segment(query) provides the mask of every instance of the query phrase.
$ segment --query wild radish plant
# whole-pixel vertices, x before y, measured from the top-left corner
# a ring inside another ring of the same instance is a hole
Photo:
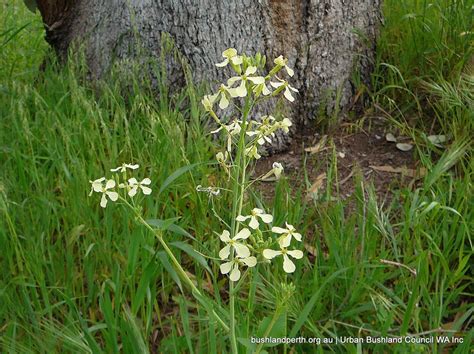
[[[109,202],[121,201],[135,213],[136,220],[153,232],[168,255],[181,278],[188,286],[195,297],[230,336],[232,352],[237,353],[235,301],[242,282],[248,281],[244,275],[261,263],[277,262],[281,259],[284,272],[293,273],[296,268],[294,260],[303,258],[303,252],[295,248],[293,244],[302,241],[302,235],[288,222],[282,227],[273,224],[273,215],[259,208],[244,209],[244,199],[254,182],[272,177],[279,179],[283,172],[283,166],[279,162],[274,163],[271,170],[256,179],[250,180],[248,170],[250,166],[261,157],[259,147],[266,144],[271,144],[278,130],[288,133],[292,123],[287,117],[279,121],[270,115],[254,116],[255,108],[265,101],[282,96],[292,103],[294,99],[293,93],[299,92],[286,81],[278,76],[283,70],[290,78],[295,74],[287,64],[288,60],[280,56],[274,60],[274,67],[265,75],[260,74],[265,66],[265,57],[258,54],[253,57],[238,54],[235,49],[230,48],[221,53],[225,60],[215,65],[220,68],[230,68],[234,75],[228,79],[226,84],[221,84],[215,93],[203,97],[202,104],[217,126],[211,133],[216,134],[220,133],[223,138],[223,143],[215,158],[218,164],[226,173],[229,186],[220,187],[198,185],[195,191],[207,193],[211,198],[223,191],[231,193],[232,206],[230,217],[216,214],[223,227],[215,232],[219,237],[222,247],[217,255],[208,255],[210,259],[220,259],[220,272],[229,277],[229,308],[228,315],[224,316],[217,303],[203,294],[192,281],[171,250],[164,235],[166,227],[156,229],[147,223],[136,200],[142,194],[146,196],[152,194],[150,178],[145,178],[140,181],[128,174],[138,169],[138,165],[125,164],[110,171],[116,173],[114,178],[103,177],[91,182],[91,193],[102,193],[100,205],[105,208]],[[294,288],[291,284],[283,284],[285,298],[289,298]],[[218,113],[223,112],[228,109],[231,113],[231,119],[220,118]],[[281,306],[277,305],[275,314],[279,314]],[[217,102],[220,112],[214,109]],[[227,325],[226,317],[230,318]]]

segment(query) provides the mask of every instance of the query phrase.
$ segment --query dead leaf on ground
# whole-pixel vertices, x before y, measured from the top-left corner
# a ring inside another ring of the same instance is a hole
[[[315,181],[309,189],[308,191],[307,198],[312,198],[318,191],[321,187],[323,183],[323,182],[326,178],[326,173],[324,172],[317,177]]]
[[[387,141],[392,142],[397,142],[397,140],[393,134],[391,133],[387,133],[385,138],[386,138]]]
[[[319,141],[315,146],[307,148],[305,148],[305,151],[311,153],[309,154],[314,154],[320,152],[324,147],[326,143],[327,139],[327,135],[323,135]]]
[[[426,138],[432,143],[432,144],[438,147],[442,148],[444,147],[443,144],[444,143],[448,140],[447,139],[445,135],[431,135]]]
[[[399,150],[406,152],[406,151],[410,151],[413,147],[413,145],[412,144],[404,143],[397,143],[396,146]]]
[[[313,256],[316,256],[317,252],[316,247],[312,246],[307,243],[304,243],[304,247],[307,251],[307,252]]]
[[[413,169],[407,168],[406,166],[398,167],[394,167],[387,165],[383,165],[385,166],[368,166],[373,170],[381,172],[396,173],[408,176],[414,178],[421,178],[425,176],[427,171],[426,172],[426,168],[420,168],[418,171]]]

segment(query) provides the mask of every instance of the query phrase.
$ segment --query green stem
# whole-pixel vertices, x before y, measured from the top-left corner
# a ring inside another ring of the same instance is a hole
[[[146,227],[155,235],[169,257],[176,270],[177,270],[180,276],[191,289],[193,294],[196,293],[199,297],[203,297],[202,293],[198,289],[186,273],[163,238],[160,230],[157,230],[151,227],[143,218],[132,205],[129,204],[125,199],[121,198],[131,209],[135,211],[135,214],[138,220]],[[210,314],[210,315],[216,319],[217,321],[227,333],[230,329],[218,314],[213,309]],[[197,297],[195,298],[199,301],[202,301]]]
[[[265,338],[267,338],[269,336],[270,332],[275,324],[280,315],[281,309],[280,307],[277,307],[269,325],[267,327],[263,336]],[[260,343],[259,343],[254,353],[257,354],[262,350],[264,343],[262,342]]]
[[[237,216],[241,214],[243,203],[245,187],[246,169],[245,144],[245,139],[247,127],[247,121],[251,106],[250,98],[246,97],[242,118],[242,128],[240,133],[236,159],[233,192],[233,208],[231,226],[231,237],[233,237],[239,232],[239,225],[236,221]],[[235,306],[234,281],[229,281],[230,330],[232,353],[237,354],[238,352],[236,337]],[[234,252],[232,249],[230,257],[230,261],[234,261]]]

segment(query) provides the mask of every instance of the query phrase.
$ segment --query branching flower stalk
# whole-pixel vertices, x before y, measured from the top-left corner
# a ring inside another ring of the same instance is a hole
[[[249,248],[241,243],[247,241],[249,229],[245,228],[241,230],[246,232],[246,237],[241,236],[240,228],[242,223],[249,221],[249,227],[260,232],[258,218],[265,224],[273,222],[273,216],[255,207],[249,216],[243,216],[244,196],[248,187],[254,182],[249,182],[246,173],[251,160],[261,158],[257,148],[266,143],[271,143],[276,131],[281,129],[287,134],[292,123],[287,117],[278,123],[273,116],[260,116],[260,121],[250,120],[253,108],[263,101],[282,94],[290,102],[295,101],[291,93],[299,91],[275,75],[284,68],[289,76],[293,76],[293,70],[287,66],[288,60],[280,56],[274,60],[275,65],[266,76],[257,76],[258,69],[264,67],[265,59],[257,54],[254,58],[239,55],[235,49],[231,48],[223,52],[224,61],[215,65],[220,68],[230,64],[231,69],[238,75],[229,79],[226,85],[221,85],[217,93],[205,96],[202,101],[203,106],[210,115],[220,127],[212,133],[222,132],[226,134],[227,146],[226,150],[217,154],[216,158],[231,179],[232,184],[232,210],[229,236],[221,235],[221,240],[228,244],[220,252],[221,259],[225,262],[221,266],[221,272],[229,275],[229,300],[231,349],[233,353],[238,353],[236,336],[235,301],[237,295],[234,283],[240,279],[240,265],[250,268],[257,264],[257,258],[250,255]],[[295,265],[289,258],[287,254],[296,259],[302,258],[303,254],[300,250],[287,251],[289,236],[285,234],[285,241],[278,251],[267,249],[261,250],[259,256],[267,261],[281,254],[284,258],[283,267],[285,272],[291,272],[295,271]],[[223,110],[228,108],[231,102],[233,109],[241,114],[240,120],[234,119],[232,125],[221,122],[213,107],[220,96],[219,108]],[[271,171],[264,175],[262,179],[274,174],[277,180],[283,171],[283,166],[279,163],[275,163]],[[225,164],[227,153],[232,164]],[[267,83],[276,90],[272,93],[268,87]],[[277,227],[277,231],[286,230]],[[301,242],[301,237],[294,237]],[[251,249],[257,250],[256,244]],[[275,77],[277,82],[271,81]],[[253,125],[258,128],[252,130]],[[231,151],[234,145],[236,150]],[[238,83],[237,87],[233,86]]]
[[[265,66],[265,58],[258,54],[253,57],[241,55],[232,47],[221,53],[225,61],[215,64],[220,68],[230,67],[236,75],[229,78],[226,84],[221,84],[216,93],[204,96],[202,103],[205,109],[219,127],[210,133],[224,135],[224,142],[216,156],[217,163],[225,172],[231,185],[222,189],[215,186],[196,186],[196,191],[206,193],[211,199],[220,195],[220,191],[232,193],[232,209],[230,214],[219,215],[212,204],[212,213],[226,229],[216,233],[220,235],[216,242],[223,242],[225,246],[218,252],[221,273],[229,277],[229,316],[228,326],[224,318],[216,312],[216,308],[227,317],[217,301],[212,301],[200,291],[183,268],[166,241],[165,237],[167,226],[159,227],[148,223],[136,198],[152,195],[152,182],[150,178],[138,179],[128,175],[140,167],[135,164],[124,164],[110,171],[115,173],[115,178],[102,177],[92,181],[90,195],[97,193],[101,195],[100,206],[105,209],[108,204],[119,201],[133,211],[136,221],[153,233],[169,258],[180,279],[184,282],[198,302],[205,308],[211,318],[219,324],[225,332],[229,333],[231,350],[234,354],[238,353],[236,330],[236,301],[240,288],[249,277],[249,270],[260,264],[282,261],[284,273],[292,273],[297,269],[294,261],[303,258],[303,251],[289,248],[294,241],[301,242],[303,236],[287,221],[285,227],[273,226],[273,215],[255,206],[248,211],[244,212],[244,200],[249,187],[257,181],[262,181],[273,176],[275,181],[281,177],[284,169],[282,164],[275,162],[272,169],[256,179],[250,182],[247,172],[248,167],[260,157],[259,149],[263,144],[271,143],[278,129],[287,134],[292,123],[287,117],[279,121],[270,115],[258,116],[253,115],[254,108],[263,101],[277,97],[282,97],[290,102],[294,101],[293,93],[299,92],[285,80],[277,76],[282,70],[289,76],[293,76],[293,70],[287,66],[288,60],[280,56],[273,61],[275,65],[265,77],[258,74]],[[220,119],[213,107],[217,101],[220,110],[232,108],[230,118],[225,121]],[[269,331],[278,318],[286,301],[278,303]],[[283,288],[288,287],[285,275]],[[208,255],[208,259],[216,259],[214,255]],[[240,114],[238,118],[232,117],[236,112]]]

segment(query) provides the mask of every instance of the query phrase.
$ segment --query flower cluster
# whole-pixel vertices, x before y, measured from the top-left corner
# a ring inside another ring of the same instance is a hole
[[[225,262],[221,264],[220,269],[222,274],[229,274],[230,281],[238,281],[242,275],[240,269],[242,266],[253,267],[257,265],[257,257],[251,255],[251,249],[256,249],[248,243],[253,232],[261,232],[260,227],[260,222],[270,225],[273,221],[273,216],[264,212],[262,209],[255,208],[251,210],[250,215],[240,215],[235,219],[241,223],[248,223],[248,227],[243,227],[232,239],[229,230],[224,230],[220,236],[221,241],[226,245],[219,251],[219,258]],[[282,235],[277,239],[281,250],[264,249],[262,254],[265,259],[270,260],[282,254],[283,258],[283,268],[286,273],[291,273],[295,271],[296,267],[292,260],[287,256],[290,256],[295,259],[301,259],[303,256],[303,252],[299,250],[289,250],[286,248],[290,245],[292,238],[298,241],[302,241],[302,235],[296,232],[295,228],[286,222],[286,228],[276,227],[272,227],[271,232]]]
[[[298,93],[297,89],[293,87],[285,80],[276,75],[283,69],[290,78],[295,73],[288,65],[288,60],[281,55],[273,61],[275,65],[267,75],[263,76],[258,74],[260,65],[259,60],[241,55],[233,48],[229,48],[222,53],[223,61],[215,65],[220,68],[230,66],[236,75],[229,78],[225,84],[221,84],[215,93],[204,96],[202,104],[220,127],[210,133],[221,133],[225,134],[227,152],[231,154],[233,142],[237,141],[243,128],[248,139],[245,148],[245,155],[250,159],[257,159],[261,158],[258,147],[267,143],[271,143],[277,130],[281,130],[286,134],[293,123],[287,118],[278,121],[271,115],[261,117],[245,123],[237,119],[232,119],[226,124],[219,119],[214,111],[213,106],[217,101],[220,109],[227,109],[234,100],[252,95],[256,102],[265,98],[278,96],[281,92],[290,103],[294,101],[293,93]],[[222,163],[224,156],[223,154],[219,162],[227,171],[228,165]],[[274,91],[269,90],[274,87]]]
[[[118,188],[126,190],[128,196],[133,197],[140,191],[145,195],[151,195],[152,190],[149,186],[152,181],[148,178],[144,178],[142,181],[138,181],[135,177],[127,178],[127,170],[135,170],[139,168],[139,164],[125,164],[125,163],[118,167],[110,170],[111,172],[120,173],[122,175],[116,175],[115,179],[106,179],[106,177],[102,177],[93,181],[89,181],[91,184],[91,190],[89,196],[91,196],[94,192],[102,194],[100,204],[103,209],[107,206],[109,200],[113,202],[117,201],[119,197],[119,193],[115,190],[118,180]],[[120,182],[121,179],[124,182]]]

